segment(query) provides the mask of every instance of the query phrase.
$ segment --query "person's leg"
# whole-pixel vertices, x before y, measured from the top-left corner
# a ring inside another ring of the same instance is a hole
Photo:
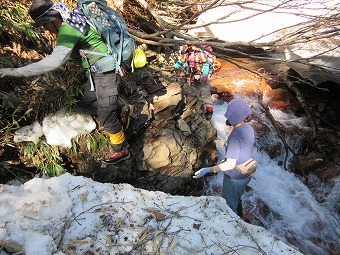
[[[243,194],[245,189],[251,178],[252,177],[244,178],[246,179],[236,180],[232,179],[227,175],[225,174],[224,176],[222,192],[222,196],[226,201],[229,207],[237,214],[241,217],[243,213],[239,212],[238,213],[238,208],[241,209],[241,207],[239,207],[239,203],[241,203],[241,198]]]
[[[72,110],[76,112],[81,113],[92,115],[97,115],[97,99],[95,91],[91,91],[90,88],[91,87],[89,79],[85,79],[82,85],[81,84],[82,89],[82,93],[77,99],[78,101]]]
[[[243,216],[243,211],[242,200],[239,200],[238,206],[237,209],[237,214],[241,219]]]
[[[126,159],[130,158],[130,154],[128,150],[128,145],[125,139],[125,135],[120,121],[118,117],[118,90],[121,80],[120,75],[113,73],[108,74],[94,74],[94,80],[96,89],[97,101],[97,112],[101,123],[104,128],[109,134],[112,147],[113,151],[105,157],[104,162],[114,164]]]
[[[200,85],[200,95],[204,103],[206,119],[210,120],[213,114],[213,104],[211,94],[211,89],[210,82],[208,81],[206,82],[202,82]]]
[[[200,87],[200,93],[201,97],[204,102],[205,107],[212,107],[213,105],[211,94],[211,89],[210,82],[208,81],[206,82],[201,82]]]

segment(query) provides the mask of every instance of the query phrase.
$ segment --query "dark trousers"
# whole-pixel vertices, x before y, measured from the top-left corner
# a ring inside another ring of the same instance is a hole
[[[82,113],[94,115],[98,115],[101,124],[108,133],[113,134],[119,133],[123,129],[120,121],[118,117],[118,89],[120,85],[121,81],[121,77],[116,73],[112,72],[107,74],[100,74],[96,73],[92,74],[92,76],[95,88],[95,91],[91,91],[90,79],[88,79],[82,85],[83,94],[81,95],[77,104],[74,108],[75,111]]]

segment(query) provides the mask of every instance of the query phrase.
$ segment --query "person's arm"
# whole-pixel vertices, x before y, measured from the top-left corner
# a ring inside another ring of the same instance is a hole
[[[226,154],[225,156],[226,160],[218,165],[211,167],[202,168],[195,172],[195,174],[192,178],[199,178],[209,173],[214,173],[222,171],[226,171],[234,169],[236,165],[237,159],[239,157],[240,151],[240,143],[236,136],[230,135],[228,139],[228,144]]]
[[[51,54],[47,56],[41,60],[35,63],[30,64],[26,66],[18,68],[12,68],[10,73],[6,74],[10,76],[15,76],[19,77],[24,76],[26,77],[33,76],[49,72],[54,70],[61,66],[70,56],[72,51],[73,50],[69,48],[64,46],[56,46]]]
[[[223,162],[218,165],[211,167],[211,172],[216,173],[222,171],[226,171],[234,169],[236,165],[236,161],[238,160],[231,158],[226,158]]]
[[[204,77],[208,77],[209,73],[209,71],[210,65],[208,61],[207,61],[203,63],[203,71],[202,76]]]
[[[178,60],[173,67],[176,69],[178,69],[183,66],[184,63],[180,60]]]
[[[193,178],[198,179],[196,178],[200,178],[209,173],[216,173],[222,171],[226,171],[234,169],[236,165],[236,159],[227,158],[225,161],[218,165],[212,167],[208,167],[202,168],[195,172]]]
[[[187,63],[188,57],[188,53],[183,53],[185,54],[182,54],[180,58],[175,64],[173,67],[176,69],[178,69],[183,66],[186,61]]]

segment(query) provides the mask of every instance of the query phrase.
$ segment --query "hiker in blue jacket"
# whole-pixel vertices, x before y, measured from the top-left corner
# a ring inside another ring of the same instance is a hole
[[[199,178],[209,173],[214,173],[222,171],[224,172],[224,178],[223,183],[222,196],[226,201],[230,208],[242,218],[242,206],[241,197],[247,185],[251,179],[251,176],[256,169],[256,162],[252,158],[252,154],[254,146],[255,138],[254,130],[250,125],[245,122],[252,112],[248,105],[242,99],[234,99],[229,102],[227,110],[225,114],[226,120],[227,118],[226,124],[234,127],[227,140],[225,147],[226,151],[225,160],[219,164],[212,167],[208,167],[202,168],[195,172],[194,178]],[[245,170],[250,172],[245,173],[239,166],[243,166],[245,162],[252,162],[247,170]]]
[[[90,54],[83,54],[80,50],[88,50],[103,53],[107,53],[108,49],[100,34],[95,31],[92,27],[88,25],[82,12],[79,8],[70,11],[64,3],[54,3],[49,0],[36,0],[29,9],[29,14],[35,22],[33,26],[37,27],[41,26],[46,30],[53,34],[57,34],[57,41],[52,53],[41,60],[35,63],[19,68],[6,68],[0,69],[0,76],[22,76],[26,77],[38,75],[54,70],[61,66],[69,58],[74,60],[88,70],[103,56]],[[112,147],[112,151],[104,158],[104,162],[110,164],[115,164],[123,160],[130,158],[130,154],[126,140],[122,124],[118,116],[118,91],[121,81],[121,77],[113,70],[105,73],[91,72],[87,80],[82,86],[83,90],[83,94],[80,99],[74,110],[82,113],[97,114],[102,125],[109,134]],[[94,108],[96,112],[92,112]]]

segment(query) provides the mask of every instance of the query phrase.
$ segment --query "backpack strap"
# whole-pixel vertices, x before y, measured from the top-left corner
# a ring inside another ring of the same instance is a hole
[[[99,73],[108,72],[113,70],[117,73],[119,72],[120,75],[123,76],[123,72],[117,60],[117,54],[114,53],[110,54],[103,53],[86,50],[81,50],[83,54],[82,56],[85,55],[85,58],[89,64],[88,59],[85,54],[90,54],[99,56],[103,56],[103,57],[90,67],[90,71]]]
[[[123,44],[123,32],[121,27],[119,24],[120,30],[121,28],[120,35],[120,43],[118,53],[118,57],[116,65],[116,72],[118,71],[121,76],[123,76],[123,74],[122,70],[120,66],[122,60]]]
[[[91,66],[88,59],[85,54],[84,50],[79,50],[79,52],[81,56],[82,57],[86,60],[89,66],[88,70],[90,83],[90,91],[95,91],[95,87],[94,84],[93,79],[90,68],[91,68]]]

